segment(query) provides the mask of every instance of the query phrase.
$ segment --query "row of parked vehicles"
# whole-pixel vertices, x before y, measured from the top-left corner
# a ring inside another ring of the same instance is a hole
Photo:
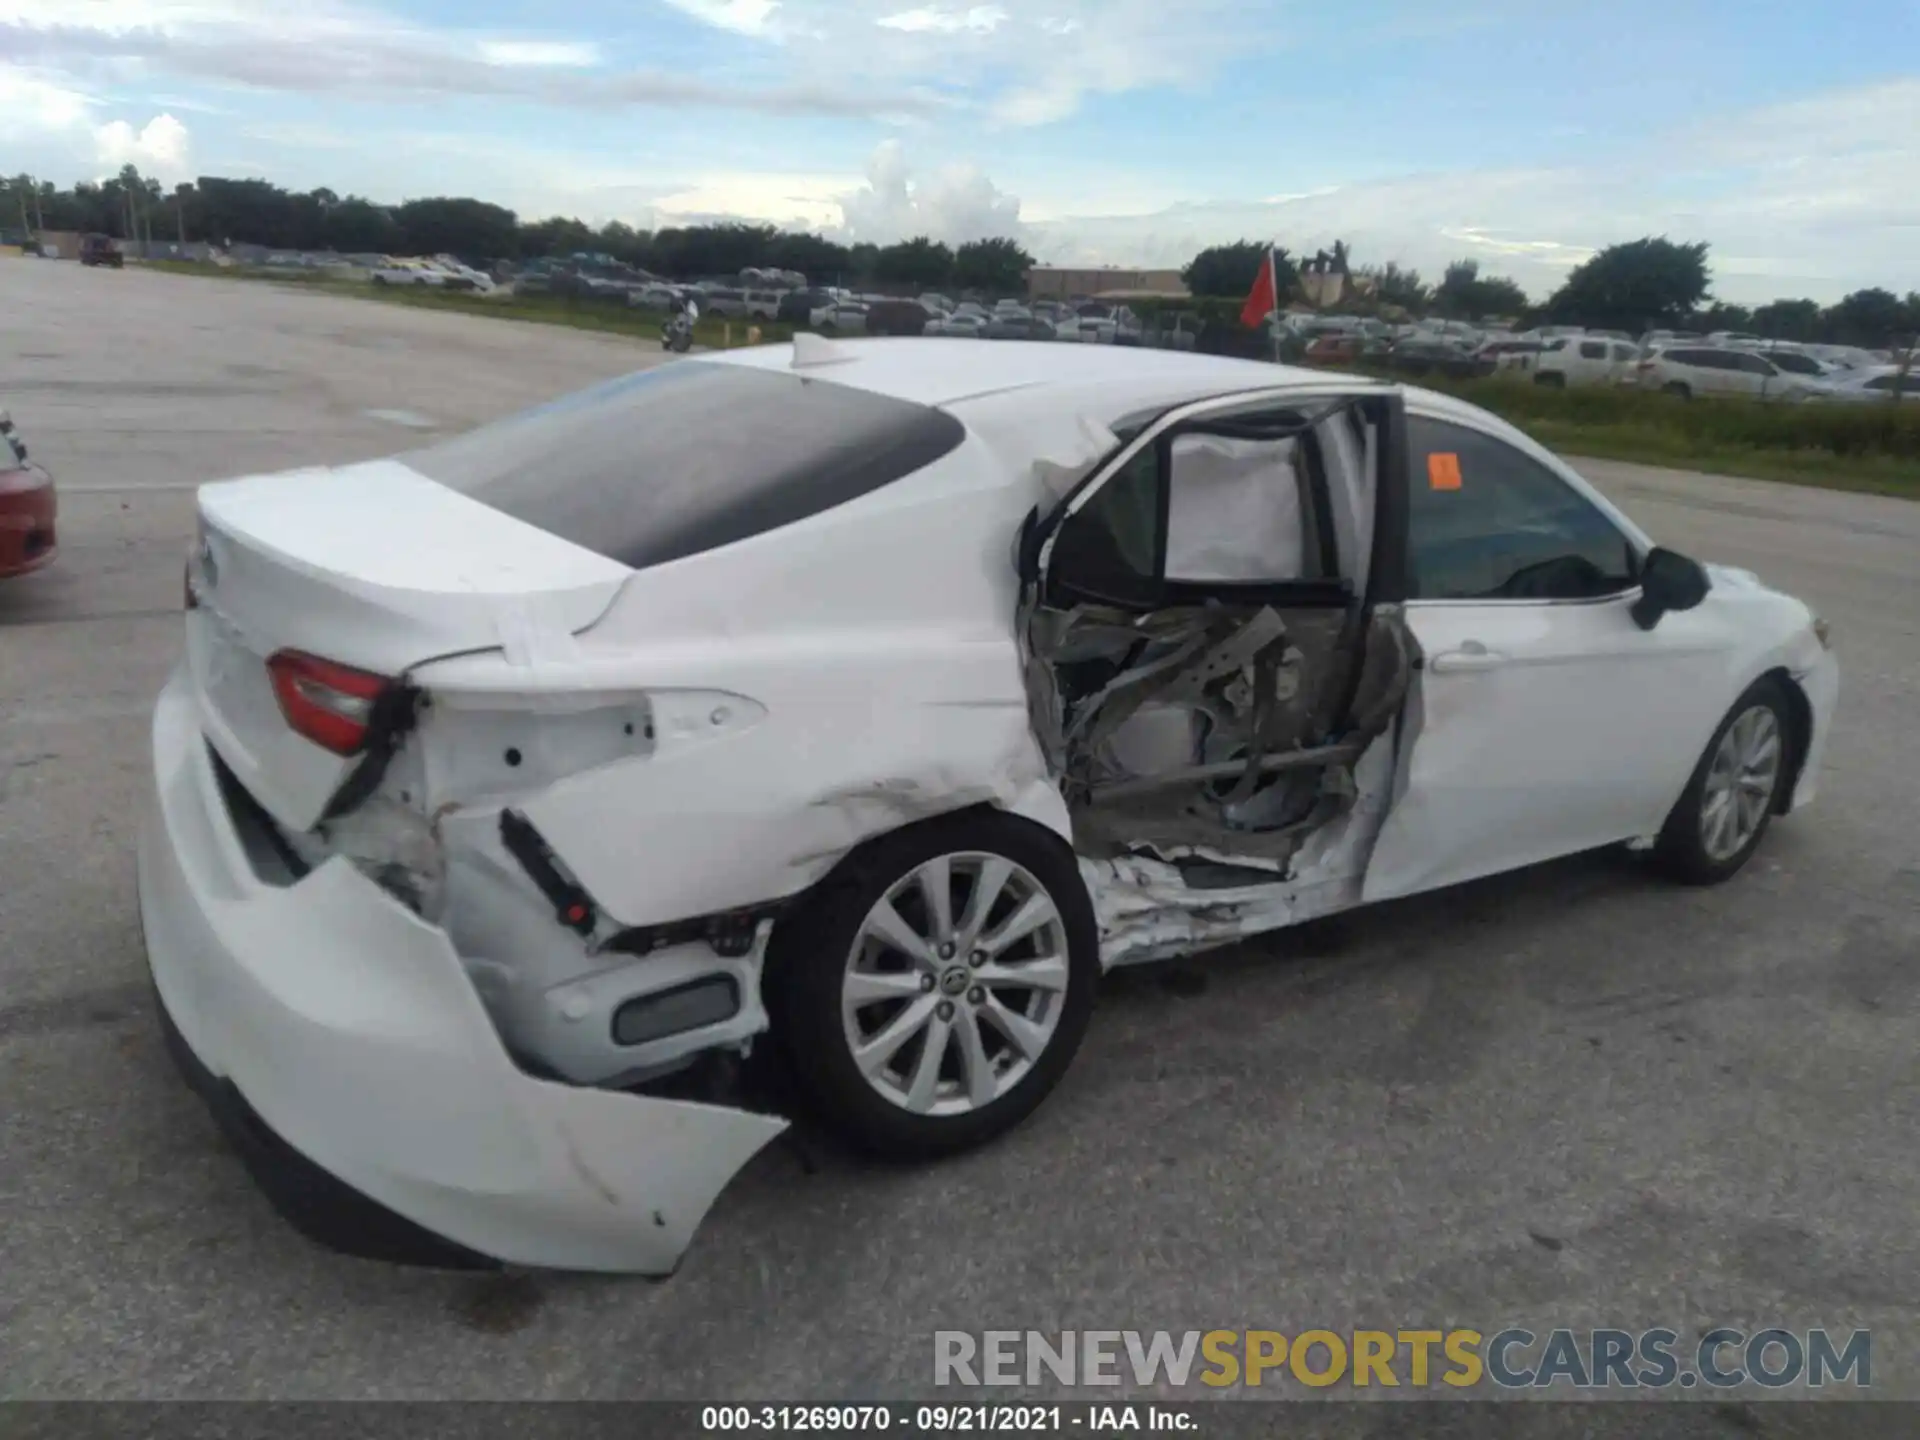
[[[1682,399],[1719,396],[1790,402],[1860,403],[1914,396],[1920,382],[1905,372],[1900,353],[1845,346],[1767,340],[1755,335],[1726,331],[1707,333],[1660,329],[1636,337],[1624,331],[1558,326],[1520,332],[1480,329],[1458,321],[1425,321],[1399,327],[1369,318],[1285,316],[1270,322],[1280,329],[1282,356],[1324,365],[1377,364],[1414,375],[1441,374],[1465,379],[1516,371],[1547,387],[1610,385],[1662,392]]]
[[[606,256],[580,255],[534,261],[512,277],[515,293],[560,295],[665,311],[690,298],[703,314],[750,323],[779,323],[838,335],[940,335],[963,338],[1045,340],[1140,345],[1144,331],[1142,320],[1127,307],[1094,300],[955,299],[933,291],[910,297],[865,293],[838,286],[808,285],[805,275],[777,270],[748,270],[735,277],[686,284],[670,281]],[[1176,327],[1187,343],[1179,348],[1190,348],[1196,326]]]

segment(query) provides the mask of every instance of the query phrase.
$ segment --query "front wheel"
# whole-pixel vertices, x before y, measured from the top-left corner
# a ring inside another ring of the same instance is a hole
[[[1655,864],[1673,878],[1687,884],[1715,884],[1730,878],[1748,862],[1767,830],[1787,777],[1794,732],[1789,703],[1776,680],[1758,681],[1740,697],[1719,726],[1661,832],[1654,851]]]
[[[1073,854],[1059,838],[1031,822],[995,812],[975,812],[911,826],[871,844],[777,929],[768,963],[768,1001],[796,1079],[826,1121],[856,1148],[893,1159],[932,1158],[981,1145],[1025,1119],[1058,1083],[1082,1041],[1091,1013],[1099,971],[1097,924]]]

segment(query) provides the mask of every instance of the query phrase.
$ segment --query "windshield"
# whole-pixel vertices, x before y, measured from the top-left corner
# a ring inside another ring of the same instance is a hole
[[[661,564],[797,522],[883,487],[930,464],[962,443],[965,427],[941,410],[797,374],[722,363],[682,361],[631,374],[401,457],[414,470],[514,517],[634,568]]]

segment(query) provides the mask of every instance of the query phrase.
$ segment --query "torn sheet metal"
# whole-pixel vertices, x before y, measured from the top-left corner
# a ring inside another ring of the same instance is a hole
[[[1072,813],[1077,846],[1093,858],[1201,847],[1284,863],[1305,834],[1343,813],[1355,795],[1350,763],[1390,721],[1410,678],[1411,652],[1397,611],[1382,610],[1362,633],[1351,610],[1206,605],[1134,614],[1090,604],[1063,611],[1032,605],[1025,612],[1027,667],[1034,728]],[[1356,700],[1341,716],[1350,689]]]
[[[1330,915],[1357,904],[1371,853],[1389,804],[1398,742],[1391,730],[1373,741],[1352,769],[1353,794],[1339,812],[1297,840],[1294,853],[1280,862],[1208,846],[1173,846],[1160,853],[1080,859],[1080,871],[1092,898],[1100,932],[1103,967],[1142,963],[1214,949],[1272,930]]]

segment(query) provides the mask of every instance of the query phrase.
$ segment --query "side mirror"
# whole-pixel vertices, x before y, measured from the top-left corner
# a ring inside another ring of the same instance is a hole
[[[1666,613],[1692,609],[1702,602],[1711,588],[1710,578],[1701,563],[1670,550],[1655,548],[1645,557],[1640,574],[1642,593],[1631,609],[1632,618],[1642,630],[1652,630]]]

